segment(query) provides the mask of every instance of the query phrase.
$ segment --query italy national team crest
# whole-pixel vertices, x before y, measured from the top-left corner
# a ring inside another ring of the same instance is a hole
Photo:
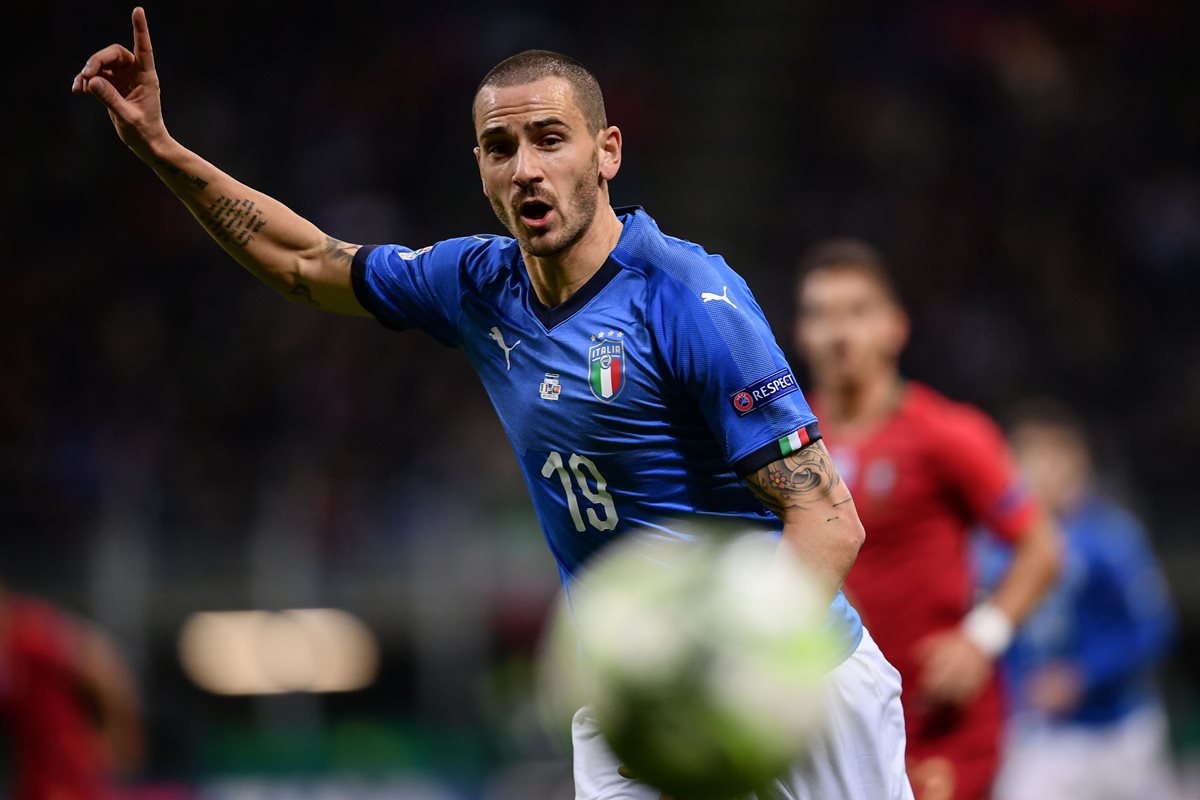
[[[623,356],[623,333],[609,331],[592,338],[597,342],[588,350],[589,374],[589,385],[594,396],[606,402],[613,400],[624,387],[626,366]]]

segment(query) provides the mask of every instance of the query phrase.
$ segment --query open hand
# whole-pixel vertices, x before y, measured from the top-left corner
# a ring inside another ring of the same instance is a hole
[[[168,135],[161,114],[159,81],[155,69],[148,27],[144,10],[138,7],[133,10],[132,18],[134,51],[115,43],[96,52],[88,58],[82,70],[74,77],[71,90],[77,94],[90,94],[104,104],[120,139],[143,158],[148,156],[156,144],[166,139]]]

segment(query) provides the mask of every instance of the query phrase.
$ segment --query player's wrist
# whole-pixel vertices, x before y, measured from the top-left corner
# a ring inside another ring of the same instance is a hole
[[[963,620],[961,627],[964,635],[986,656],[990,659],[996,658],[1006,650],[1011,642],[1015,631],[1015,625],[1008,615],[997,606],[989,602],[983,602],[970,611]]]
[[[156,169],[168,166],[179,166],[176,164],[187,152],[163,127],[151,134],[143,136],[136,145],[129,145],[135,154],[150,166]]]

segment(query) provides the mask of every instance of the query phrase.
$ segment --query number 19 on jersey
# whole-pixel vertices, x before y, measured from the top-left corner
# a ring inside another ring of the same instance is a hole
[[[565,495],[568,508],[577,531],[581,533],[586,532],[588,526],[599,532],[612,530],[617,526],[618,517],[612,496],[607,490],[607,483],[592,460],[578,454],[571,454],[565,463],[562,455],[556,451],[551,451],[540,472],[544,478],[551,479],[557,475]],[[581,513],[580,503],[576,495],[576,489],[590,505]]]

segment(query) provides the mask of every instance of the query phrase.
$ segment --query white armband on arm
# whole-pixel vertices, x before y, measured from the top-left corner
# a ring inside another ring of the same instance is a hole
[[[989,602],[983,602],[970,611],[963,620],[962,626],[965,636],[971,641],[989,658],[994,659],[1006,650],[1014,636],[1014,625],[1011,619],[1000,609]]]

